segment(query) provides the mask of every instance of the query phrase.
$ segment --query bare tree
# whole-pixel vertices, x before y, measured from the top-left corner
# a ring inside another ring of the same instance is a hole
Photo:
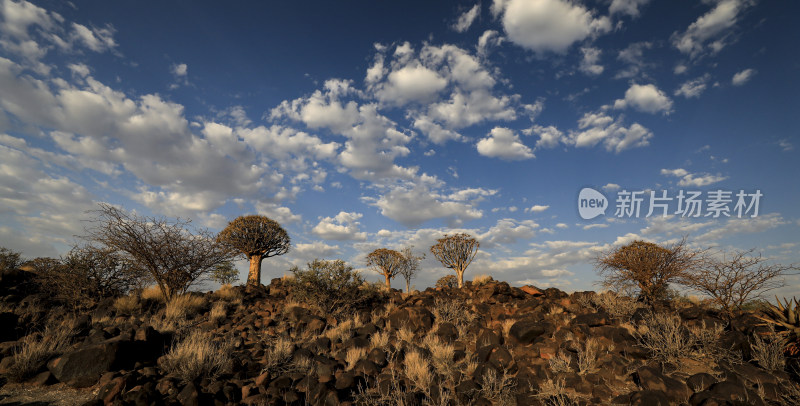
[[[626,245],[602,254],[595,261],[595,265],[602,280],[602,285],[613,290],[624,290],[632,288],[638,291],[639,299],[650,304],[666,297],[668,287],[671,282],[678,282],[685,274],[687,270],[697,265],[701,260],[705,251],[689,249],[686,245],[686,237],[671,246],[665,247],[654,243],[637,240]]]
[[[391,289],[391,279],[396,276],[403,265],[405,258],[400,252],[394,250],[383,248],[375,250],[367,255],[367,266],[371,266],[377,272],[381,274],[385,277],[385,284],[387,289]]]
[[[247,285],[259,285],[261,278],[261,266],[263,259],[287,253],[290,248],[290,238],[285,230],[281,227],[279,223],[265,216],[255,215],[241,216],[230,222],[226,228],[219,233],[218,241],[234,249],[248,258],[250,262]]]
[[[211,233],[205,229],[190,228],[190,220],[144,217],[128,213],[107,204],[100,204],[100,209],[94,211],[98,217],[92,221],[84,238],[99,245],[124,253],[125,259],[134,265],[145,269],[155,281],[167,300],[185,292],[195,283],[210,273],[219,265],[231,260],[232,252],[226,248],[216,243]]]
[[[726,317],[731,318],[736,310],[740,310],[750,300],[759,298],[766,292],[785,286],[785,282],[782,277],[792,270],[798,270],[796,266],[771,263],[765,258],[760,255],[752,256],[754,249],[744,251],[723,252],[717,257],[709,257],[698,266],[683,277],[681,283],[699,292],[709,295],[712,299],[722,310]]]
[[[425,258],[425,254],[418,256],[413,253],[413,246],[407,246],[400,251],[404,258],[404,259],[397,273],[404,277],[406,284],[406,293],[410,293],[410,282],[416,275],[419,271],[419,264],[421,260]]]
[[[446,267],[454,270],[458,278],[458,288],[463,287],[463,276],[466,269],[476,255],[479,247],[479,242],[468,234],[464,233],[449,235],[445,234],[443,238],[437,240],[437,243],[430,248],[432,255]]]

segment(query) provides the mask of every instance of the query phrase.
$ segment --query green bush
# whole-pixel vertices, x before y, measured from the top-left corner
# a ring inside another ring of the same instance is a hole
[[[291,269],[295,276],[293,280],[287,281],[291,288],[290,298],[299,302],[305,303],[318,308],[327,314],[341,314],[364,308],[375,301],[380,299],[381,292],[370,284],[364,283],[363,277],[343,260],[321,260],[317,259],[307,264],[307,269],[302,270],[297,267]]]
[[[226,262],[216,266],[213,270],[210,277],[214,281],[219,283],[222,285],[230,285],[239,280],[239,273],[238,271],[231,262]]]
[[[458,281],[455,275],[446,275],[436,281],[435,288],[454,288],[458,287]]]

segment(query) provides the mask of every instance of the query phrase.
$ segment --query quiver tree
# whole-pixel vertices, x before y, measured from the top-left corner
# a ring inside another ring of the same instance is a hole
[[[281,227],[279,223],[265,216],[255,215],[241,216],[230,222],[226,228],[219,233],[217,240],[224,245],[244,255],[249,261],[248,285],[259,285],[261,278],[261,262],[266,258],[287,253],[290,247],[290,238],[285,230]]]
[[[670,282],[680,282],[686,275],[688,270],[701,263],[705,250],[691,250],[686,245],[686,237],[673,245],[665,247],[654,243],[637,240],[626,245],[602,254],[595,259],[595,265],[602,279],[601,283],[604,287],[618,291],[633,290],[638,292],[638,300],[652,305],[657,300],[666,299]]]
[[[413,246],[409,246],[402,249],[401,253],[403,256],[403,261],[398,271],[398,274],[402,275],[406,283],[406,293],[410,293],[410,281],[415,277],[419,270],[419,264],[421,260],[425,258],[424,254],[418,256],[413,253]]]
[[[479,242],[468,234],[464,233],[460,233],[451,236],[446,234],[443,238],[437,240],[437,243],[430,248],[431,253],[446,267],[454,270],[458,279],[458,288],[463,287],[463,276],[466,268],[472,261],[477,253],[479,246]]]
[[[97,218],[90,222],[85,239],[96,244],[98,248],[107,248],[122,254],[120,259],[134,267],[138,267],[147,271],[159,287],[167,301],[187,291],[191,285],[212,272],[217,266],[231,260],[232,252],[225,247],[216,243],[211,233],[205,229],[196,229],[190,226],[190,220],[169,220],[165,218],[145,217],[127,213],[110,205],[100,203],[100,209],[96,210]]]
[[[383,248],[375,250],[367,255],[367,266],[373,267],[375,271],[381,274],[385,277],[385,284],[387,289],[391,289],[391,279],[396,276],[403,265],[405,258],[400,252],[394,250]]]

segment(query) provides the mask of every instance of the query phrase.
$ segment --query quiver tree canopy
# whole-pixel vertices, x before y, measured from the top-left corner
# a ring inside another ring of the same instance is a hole
[[[286,231],[281,227],[279,223],[265,216],[255,215],[241,216],[230,222],[226,228],[220,232],[217,239],[221,243],[239,252],[250,260],[250,266],[247,284],[254,285],[260,284],[261,274],[261,261],[266,258],[287,253],[290,247],[290,238]]]
[[[391,279],[398,274],[405,261],[405,257],[399,252],[394,250],[383,248],[372,251],[367,257],[367,266],[371,266],[380,274],[384,275],[386,287],[389,289],[391,288]]]
[[[458,279],[458,288],[463,287],[463,279],[464,271],[474,258],[479,247],[479,242],[468,234],[463,233],[452,235],[446,235],[442,238],[437,240],[437,243],[430,248],[432,254],[446,267],[452,269],[456,272]]]

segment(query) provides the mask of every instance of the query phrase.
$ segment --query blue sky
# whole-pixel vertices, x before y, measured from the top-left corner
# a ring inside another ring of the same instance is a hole
[[[800,51],[795,23],[798,4],[743,0],[671,1],[629,0],[578,1],[520,0],[437,2],[317,2],[272,4],[268,2],[69,2],[0,0],[0,245],[21,251],[27,257],[60,255],[69,250],[97,202],[108,202],[145,215],[184,217],[217,232],[239,214],[264,214],[284,224],[294,242],[290,254],[264,261],[264,282],[314,258],[342,258],[362,269],[367,252],[380,247],[399,248],[410,244],[423,253],[444,233],[467,232],[480,239],[481,251],[465,275],[488,274],[516,285],[555,286],[567,291],[599,288],[590,261],[599,253],[638,239],[670,244],[686,234],[696,246],[755,250],[780,263],[800,262],[800,191],[797,186]],[[689,217],[676,214],[679,191],[699,191],[704,202],[716,190],[733,192],[729,215]],[[606,214],[586,221],[578,213],[578,192],[589,186],[608,198]],[[621,191],[646,192],[641,215],[614,216]],[[428,256],[415,285],[422,289],[449,272]],[[733,213],[738,191],[750,194],[760,191],[758,215]],[[673,198],[666,215],[646,216],[650,191]],[[792,277],[784,293],[797,292],[800,280]]]

